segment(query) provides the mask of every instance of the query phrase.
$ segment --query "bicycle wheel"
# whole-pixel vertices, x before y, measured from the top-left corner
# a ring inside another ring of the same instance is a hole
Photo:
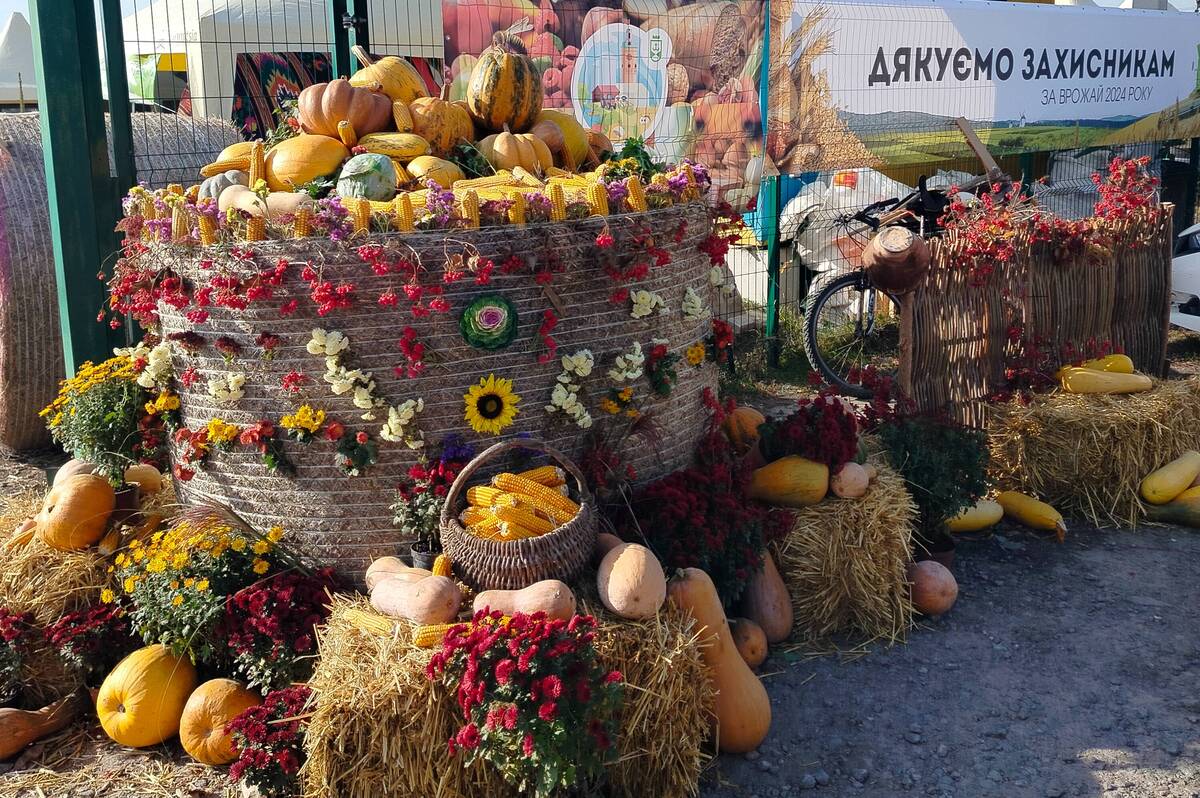
[[[872,285],[864,272],[856,271],[831,279],[822,286],[818,282],[813,285],[806,303],[804,348],[809,361],[826,383],[839,389],[842,393],[859,398],[869,398],[872,392],[861,385],[859,374],[867,366],[874,366],[879,373],[894,375],[899,368],[899,305],[893,297]]]

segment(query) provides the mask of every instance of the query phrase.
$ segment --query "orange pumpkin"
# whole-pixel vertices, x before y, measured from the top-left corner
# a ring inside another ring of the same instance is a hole
[[[354,86],[348,80],[339,78],[329,82],[315,84],[302,90],[297,101],[297,113],[303,132],[327,136],[335,139],[339,138],[338,124],[348,121],[359,136],[386,130],[392,121],[392,100],[385,94]]]
[[[138,748],[159,744],[177,733],[185,704],[196,685],[196,670],[189,660],[172,655],[166,647],[156,644],[135,651],[124,658],[103,681],[96,698],[96,712],[102,727],[110,738],[122,745]]]
[[[759,437],[759,426],[765,422],[764,415],[752,407],[744,406],[739,406],[727,415],[721,425],[724,433],[734,447],[738,454],[744,454],[757,444]]]
[[[952,573],[944,566],[932,559],[911,564],[908,569],[908,579],[911,584],[911,596],[914,607],[923,614],[931,616],[938,616],[948,611],[955,603],[958,593],[957,583]]]
[[[115,493],[108,481],[102,477],[91,474],[77,474],[49,491],[44,500],[41,511],[37,517],[37,537],[51,548],[67,551],[82,549],[94,544],[102,537],[115,505]]]
[[[533,125],[542,107],[544,89],[539,71],[518,39],[504,32],[497,32],[493,38],[492,45],[483,52],[473,68],[466,92],[466,100],[472,117],[483,127],[493,132],[500,132],[506,129],[516,132],[527,132]]]
[[[470,141],[474,136],[474,128],[470,116],[464,108],[455,104],[438,98],[422,97],[414,100],[408,105],[413,124],[413,132],[428,141],[433,155],[446,156],[460,141]]]
[[[317,178],[333,173],[349,155],[349,151],[340,140],[320,135],[302,134],[284,140],[270,149],[266,155],[265,168],[268,185],[272,192],[289,192]]]
[[[214,766],[226,764],[236,758],[231,737],[226,730],[226,725],[248,708],[262,704],[261,698],[238,682],[230,679],[216,678],[202,684],[191,693],[183,710],[179,731],[180,742],[187,753],[201,763]]]

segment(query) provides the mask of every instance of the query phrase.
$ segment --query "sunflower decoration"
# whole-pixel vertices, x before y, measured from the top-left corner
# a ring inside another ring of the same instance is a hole
[[[519,410],[520,396],[513,393],[513,382],[490,374],[476,385],[470,387],[468,393],[464,394],[465,412],[465,420],[476,433],[497,435],[505,428],[511,425]]]

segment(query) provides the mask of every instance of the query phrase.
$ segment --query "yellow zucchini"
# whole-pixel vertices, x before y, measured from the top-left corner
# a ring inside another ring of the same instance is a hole
[[[944,522],[948,531],[958,533],[981,531],[994,525],[1000,521],[1004,513],[1004,509],[998,502],[987,499],[982,499],[978,502],[965,510],[957,516]]]
[[[1200,474],[1200,452],[1189,450],[1145,477],[1140,484],[1140,493],[1143,499],[1152,504],[1161,505],[1173,500],[1190,487]]]
[[[1060,513],[1048,504],[1032,497],[1015,491],[1005,491],[997,495],[996,501],[1003,509],[1004,515],[1034,529],[1055,532],[1060,543],[1065,538],[1066,526]]]
[[[1150,378],[1143,375],[1107,372],[1083,368],[1069,368],[1062,371],[1061,381],[1063,389],[1069,393],[1084,394],[1124,394],[1148,391],[1154,386]]]

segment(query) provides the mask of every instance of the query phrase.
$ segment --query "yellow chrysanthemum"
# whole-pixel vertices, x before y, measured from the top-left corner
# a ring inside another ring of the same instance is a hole
[[[115,559],[115,564],[120,567],[124,566],[129,562],[129,558],[126,554],[122,553],[117,555]]]
[[[269,564],[266,560],[260,559],[256,559],[253,564],[253,570],[255,574],[262,575],[268,570]]]
[[[184,586],[187,588],[191,588],[194,585],[196,580],[192,577],[187,577],[184,582]]]
[[[100,598],[101,602],[107,604],[113,603],[115,599],[115,594],[110,588],[105,588],[101,591]]]
[[[607,413],[614,415],[620,412],[620,407],[611,399],[605,399],[601,401],[600,406],[601,410]]]
[[[161,558],[156,556],[150,560],[146,567],[146,571],[150,573],[160,573],[164,571],[166,567],[166,561]]]
[[[315,434],[325,422],[326,416],[324,410],[316,409],[307,404],[302,404],[293,414],[285,415],[280,421],[280,425],[286,429],[293,430],[302,430],[311,434]]]
[[[132,577],[127,577],[123,582],[123,589],[126,594],[131,594],[133,593],[137,583],[136,579]]]
[[[189,560],[189,558],[186,552],[178,552],[172,558],[172,566],[176,569],[180,569],[186,566]]]
[[[635,408],[628,408],[625,412],[626,416],[632,419],[637,419],[641,416],[640,412]]]
[[[230,443],[236,438],[241,429],[236,425],[227,423],[217,417],[209,421],[207,425],[208,440],[213,445],[221,445]]]
[[[271,547],[269,543],[262,540],[254,542],[252,549],[254,554],[261,555],[268,553],[270,551]]]
[[[195,589],[199,592],[203,592],[209,589],[209,579],[203,579],[195,584]]]
[[[244,551],[246,547],[246,541],[242,538],[236,538],[230,543],[230,548],[235,552],[240,553]]]
[[[513,382],[490,374],[476,385],[470,387],[468,393],[464,394],[465,420],[476,433],[497,435],[505,428],[511,425],[519,411],[518,407],[521,397],[512,392]]]
[[[280,526],[274,526],[267,532],[267,539],[272,543],[277,543],[281,541],[284,536],[284,529]]]
[[[622,402],[628,402],[632,398],[633,392],[632,387],[628,386],[621,390],[618,395]]]
[[[180,582],[177,580],[172,580],[170,583],[170,588],[173,590],[178,590],[180,586]]]
[[[172,606],[180,606],[183,602],[183,597],[181,594],[177,594],[173,597],[171,602]]]
[[[704,343],[698,342],[685,349],[685,358],[689,365],[698,366],[704,362],[706,355],[706,349]]]

